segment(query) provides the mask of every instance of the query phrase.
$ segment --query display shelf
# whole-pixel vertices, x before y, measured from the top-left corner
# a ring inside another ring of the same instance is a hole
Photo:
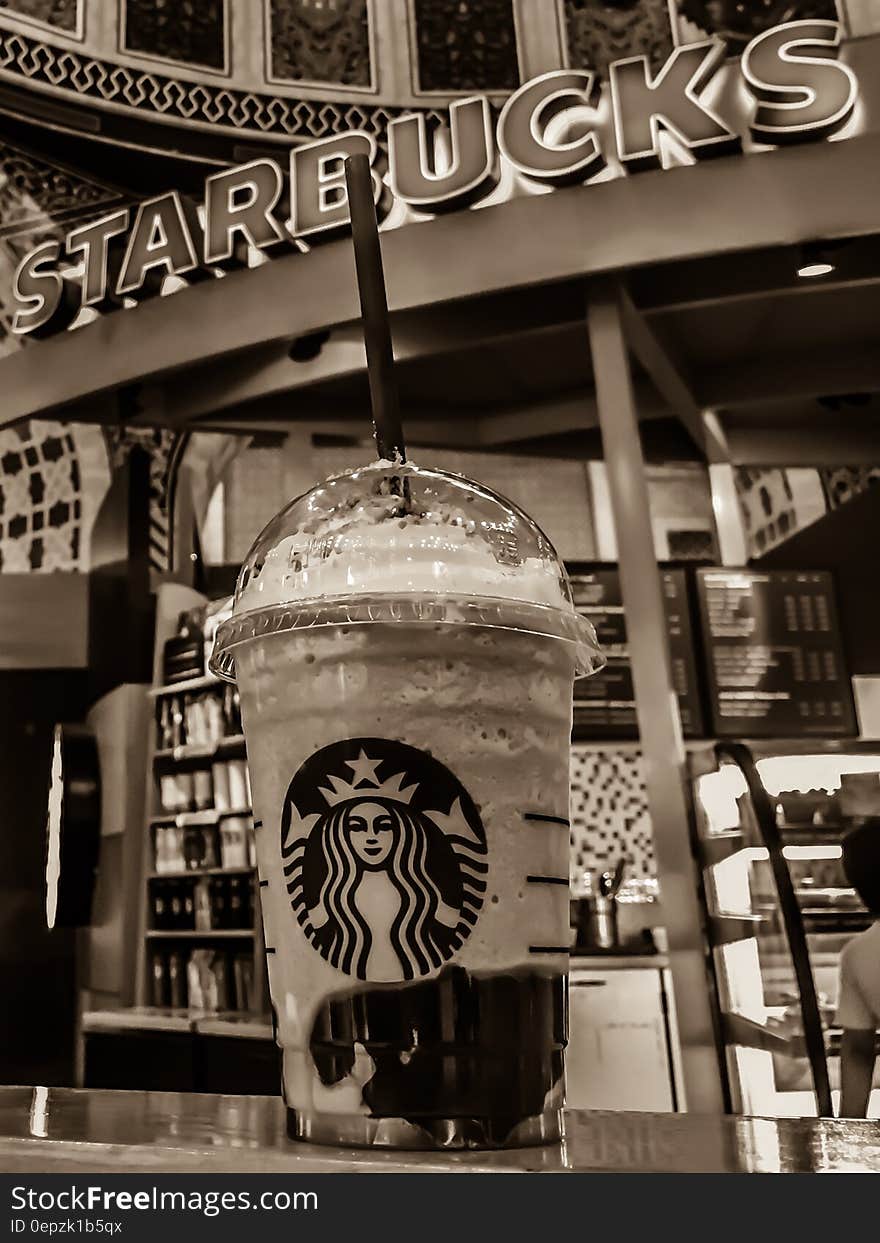
[[[800,899],[813,899],[820,898],[826,900],[827,909],[841,909],[831,905],[842,898],[856,898],[855,888],[842,886],[814,887],[795,887],[795,894]],[[862,912],[867,909],[858,901],[842,908],[845,912],[856,911]]]
[[[194,1009],[166,1008],[144,1006],[119,1009],[87,1011],[82,1016],[82,1031],[89,1033],[128,1031],[161,1031],[180,1032],[203,1035],[232,1036],[237,1038],[270,1040],[274,1038],[270,1015],[230,1011],[214,1012]]]
[[[704,867],[712,867],[730,858],[746,847],[744,832],[740,828],[712,833],[699,840],[699,846]]]
[[[725,1038],[728,1044],[744,1048],[757,1049],[790,1057],[806,1057],[806,1048],[803,1036],[796,1034],[786,1035],[754,1020],[749,1019],[741,1015],[729,1013],[722,1015]]]
[[[748,749],[744,744],[727,744],[720,752],[690,757],[694,788],[697,857],[704,863],[727,848],[707,846],[714,829],[743,825],[749,844],[739,857],[744,865],[716,869],[704,893],[704,913],[712,946],[735,940],[736,918],[727,921],[718,909],[765,914],[765,925],[753,924],[751,944],[733,945],[710,956],[720,1004],[732,1100],[736,1111],[770,1117],[787,1097],[802,1099],[804,1109],[834,1116],[828,1060],[838,1058],[839,1042],[834,1011],[838,988],[841,952],[872,919],[841,872],[845,836],[861,822],[843,796],[847,774],[876,774],[880,767],[876,745],[866,740],[833,740],[768,741]],[[761,1001],[778,996],[787,998],[779,1013],[761,1009]],[[703,785],[703,779],[730,767],[727,777]],[[800,1060],[798,1092],[788,1090]],[[786,794],[804,794],[804,802],[787,801]],[[724,937],[726,923],[732,923],[734,936]],[[749,925],[743,921],[740,928],[748,941]],[[747,1019],[735,1013],[740,1007],[753,1017]],[[823,792],[814,800],[805,796],[813,790]],[[826,796],[838,796],[834,804],[825,803]],[[750,1052],[732,1055],[733,1046]],[[791,761],[790,772],[778,761]]]
[[[254,1015],[237,1012],[224,1012],[216,1014],[205,1013],[199,1015],[194,1021],[194,1030],[200,1035],[232,1036],[236,1038],[264,1040],[274,1042],[275,1038],[271,1015]]]
[[[155,762],[174,763],[201,761],[209,761],[233,755],[245,755],[245,735],[231,735],[209,744],[190,744],[154,751]]]
[[[723,1018],[725,1034],[729,1043],[740,1047],[759,1049],[779,1055],[795,1058],[806,1058],[806,1048],[803,1036],[799,1031],[786,1034],[765,1025],[736,1014],[725,1014]],[[839,1059],[842,1029],[835,1025],[824,1027],[826,1055]],[[880,1032],[877,1032],[875,1044],[875,1051],[880,1055]]]
[[[866,930],[875,919],[869,912],[848,912],[828,911],[824,909],[804,909],[802,914],[805,930],[811,936],[836,936],[851,935]]]
[[[818,823],[804,822],[799,823],[786,821],[778,824],[779,831],[784,838],[795,837],[801,837],[812,840],[820,839],[826,839],[830,841],[838,841],[855,826],[854,822],[835,821]]]
[[[209,826],[222,819],[243,816],[250,816],[253,810],[249,805],[233,809],[221,810],[213,808],[189,812],[171,812],[150,818],[149,823],[150,827],[175,827],[179,828]]]
[[[192,1015],[186,1009],[139,1006],[107,1010],[84,1011],[81,1023],[83,1032],[131,1031],[144,1030],[187,1032],[192,1030]]]
[[[252,875],[256,870],[253,865],[240,867],[226,868],[222,867],[191,869],[163,872],[159,871],[152,871],[147,874],[147,880],[172,880],[213,876]]]
[[[163,778],[220,761],[246,760],[246,747],[234,701],[229,704],[229,686],[211,673],[168,684],[163,672],[165,644],[178,633],[180,614],[208,605],[207,597],[177,584],[162,584],[157,595],[152,684],[149,694],[156,713],[144,760],[147,776],[140,882],[136,984],[132,1000],[140,1010],[155,1013],[154,998],[170,1000],[170,956],[179,951],[187,967],[193,951],[205,948],[222,958],[225,950],[250,960],[253,976],[243,983],[250,1006],[243,1017],[265,1019],[268,1002],[260,897],[255,866],[221,867],[222,854],[201,857],[215,866],[185,868],[185,857],[162,856],[175,870],[161,871],[156,868],[156,835],[162,828],[203,829],[205,837],[223,833],[224,821],[236,817],[252,818],[253,811],[246,797],[238,807],[206,807],[198,811],[168,810],[162,806]],[[225,878],[235,887],[237,877],[252,888],[253,917],[246,927],[209,929],[154,927],[153,901],[165,884],[187,891],[201,878]],[[219,705],[223,723],[214,727],[234,731],[209,744],[186,742],[170,749],[161,723],[168,697],[204,692],[224,701]],[[232,794],[241,799],[245,788]],[[239,1022],[243,1015],[235,1011],[234,1019]]]
[[[712,932],[712,945],[717,947],[753,938],[759,935],[762,929],[767,927],[768,921],[765,915],[756,913],[719,912],[710,916],[709,925]]]
[[[221,684],[221,679],[210,673],[175,683],[153,687],[148,693],[151,698],[156,698],[207,689]]]
[[[841,855],[841,847],[839,843],[790,844],[783,846],[783,857],[789,861],[796,860],[826,860],[839,859]]]

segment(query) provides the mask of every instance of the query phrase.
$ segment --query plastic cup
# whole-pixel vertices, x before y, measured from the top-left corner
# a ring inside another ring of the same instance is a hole
[[[575,611],[565,571],[547,538],[525,514],[489,490],[453,474],[384,462],[331,479],[292,503],[262,532],[241,568],[232,615],[218,630],[211,668],[238,683],[253,791],[257,854],[270,990],[291,1136],[322,1143],[417,1148],[514,1146],[553,1141],[560,1136],[569,934],[569,766],[573,679],[602,666],[592,626]]]

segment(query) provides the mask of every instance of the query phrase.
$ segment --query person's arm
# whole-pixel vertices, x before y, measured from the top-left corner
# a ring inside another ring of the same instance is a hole
[[[868,1005],[858,980],[853,955],[855,943],[851,942],[841,954],[839,999],[837,1013],[837,1022],[843,1028],[840,1059],[841,1093],[839,1117],[866,1118],[875,1061],[875,1018],[872,1008]]]
[[[841,1095],[839,1116],[847,1118],[866,1118],[875,1061],[875,1030],[871,1029],[845,1029],[842,1034],[841,1047]]]

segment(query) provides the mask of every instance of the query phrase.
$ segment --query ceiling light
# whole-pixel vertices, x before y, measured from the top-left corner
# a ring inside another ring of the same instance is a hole
[[[804,279],[815,279],[829,275],[836,270],[836,265],[827,247],[812,244],[801,247],[797,272],[798,277]]]
[[[797,269],[797,273],[798,277],[806,279],[822,277],[830,274],[836,270],[833,264],[826,262],[816,262],[805,264]]]

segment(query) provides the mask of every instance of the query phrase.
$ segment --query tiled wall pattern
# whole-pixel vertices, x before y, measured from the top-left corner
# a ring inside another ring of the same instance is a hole
[[[0,571],[23,572],[43,570],[50,562],[53,568],[71,569],[77,565],[80,553],[81,485],[73,438],[63,426],[25,422],[2,434],[0,505]]]
[[[626,874],[629,879],[651,878],[656,872],[641,753],[635,749],[582,747],[574,746],[572,759],[571,826],[571,879],[576,888],[584,871],[613,867],[622,855],[627,862]]]
[[[0,573],[18,573],[87,570],[91,527],[109,480],[109,469],[99,429],[50,421],[26,420],[0,432]]]
[[[824,516],[829,506],[821,472],[811,468],[787,468],[737,467],[734,476],[750,557],[760,557]]]
[[[834,509],[843,505],[871,487],[880,486],[880,467],[835,467],[820,471],[822,482],[829,508]]]

